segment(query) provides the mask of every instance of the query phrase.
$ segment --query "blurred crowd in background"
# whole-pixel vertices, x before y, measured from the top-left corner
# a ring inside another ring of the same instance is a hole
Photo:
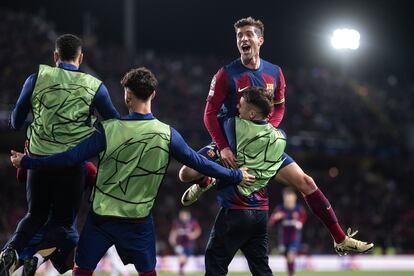
[[[332,68],[291,68],[287,66],[282,68],[286,79],[286,111],[281,127],[288,135],[288,152],[307,173],[311,175],[330,200],[343,227],[352,227],[360,230],[360,239],[376,242],[376,254],[414,254],[414,210],[409,196],[414,194],[413,176],[414,156],[414,112],[414,82],[402,79],[388,71],[374,79],[360,79],[349,71]],[[83,37],[85,44],[85,63],[81,69],[100,78],[108,86],[113,103],[124,116],[127,112],[123,103],[123,90],[118,82],[128,69],[145,66],[154,72],[159,81],[159,86],[153,106],[153,112],[156,117],[174,127],[182,134],[189,145],[197,150],[211,141],[203,123],[203,111],[211,80],[218,68],[238,57],[236,51],[233,57],[178,55],[155,52],[149,49],[139,53],[129,53],[120,45],[108,45],[94,37]],[[0,88],[0,241],[1,245],[8,239],[26,210],[25,187],[23,183],[17,183],[14,170],[9,161],[10,148],[22,149],[25,136],[24,130],[17,132],[8,129],[9,114],[18,97],[24,81],[31,73],[35,73],[39,63],[53,65],[52,56],[54,40],[60,32],[50,23],[38,16],[1,10],[0,15]],[[168,244],[168,235],[173,221],[181,207],[180,200],[181,194],[189,185],[178,182],[179,163],[171,162],[168,174],[163,183],[153,212],[156,223],[158,253],[162,255],[173,254],[173,250]],[[332,240],[316,217],[311,215],[304,227],[302,253],[307,254],[333,254]],[[197,243],[196,253],[202,254],[218,208],[215,202],[215,192],[210,192],[189,209],[200,222],[203,232]],[[272,181],[268,186],[272,206],[281,202],[281,184]],[[88,207],[86,201],[78,219],[80,228]],[[273,248],[276,240],[275,229],[269,229]]]

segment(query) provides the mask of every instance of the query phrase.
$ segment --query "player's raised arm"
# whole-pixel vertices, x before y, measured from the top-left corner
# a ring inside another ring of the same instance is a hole
[[[199,172],[205,175],[224,180],[225,181],[231,183],[250,184],[254,182],[254,176],[250,175],[245,170],[243,171],[239,169],[228,169],[221,166],[215,163],[204,158],[199,154],[189,147],[182,137],[175,129],[171,128],[171,140],[170,151],[172,156],[178,161],[189,167],[194,169]]]

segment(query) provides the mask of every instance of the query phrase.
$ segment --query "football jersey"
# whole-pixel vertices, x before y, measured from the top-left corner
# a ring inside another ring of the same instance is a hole
[[[184,247],[192,247],[194,243],[194,240],[191,240],[189,236],[195,229],[199,227],[197,220],[193,219],[191,219],[187,221],[182,221],[178,219],[176,220],[175,220],[173,224],[173,228],[176,232],[177,234],[176,241],[177,245],[180,245]]]
[[[279,225],[279,243],[286,244],[300,240],[301,236],[302,228],[298,229],[294,226],[296,222],[304,223],[307,217],[306,212],[301,205],[297,203],[293,208],[286,208],[282,203],[275,208],[274,213],[279,212],[284,212],[284,218],[280,221]]]
[[[281,67],[261,59],[260,65],[258,69],[251,69],[244,66],[239,58],[220,69],[213,78],[208,95],[204,121],[209,132],[213,139],[218,145],[220,149],[228,146],[225,140],[224,136],[219,127],[213,120],[209,119],[209,112],[217,113],[219,122],[238,115],[237,105],[239,102],[244,90],[249,87],[262,87],[273,92],[274,96],[273,103],[276,105],[284,103],[285,97],[285,82]],[[275,127],[279,127],[278,126],[283,117],[284,108],[273,109],[268,118],[269,122]]]

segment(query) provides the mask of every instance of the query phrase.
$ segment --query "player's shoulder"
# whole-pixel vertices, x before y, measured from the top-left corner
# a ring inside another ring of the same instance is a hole
[[[243,68],[240,58],[238,58],[223,66],[222,69],[227,72],[231,72],[231,71]]]
[[[271,71],[279,73],[281,71],[281,67],[279,65],[275,64],[263,59],[261,59],[261,61],[263,65],[263,70],[266,71]]]

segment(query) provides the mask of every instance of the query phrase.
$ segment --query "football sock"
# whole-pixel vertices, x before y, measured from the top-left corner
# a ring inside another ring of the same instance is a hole
[[[319,219],[323,222],[330,232],[335,242],[340,243],[344,240],[346,236],[338,223],[338,221],[334,211],[329,201],[318,188],[316,191],[309,195],[303,196],[308,205],[315,215],[319,217]]]
[[[147,272],[139,272],[139,276],[156,276],[157,274],[155,270],[154,268],[154,270]]]
[[[204,177],[197,181],[197,184],[202,188],[206,188],[210,183],[211,185],[211,182],[210,177],[206,176],[204,176]]]
[[[290,276],[294,275],[295,269],[295,267],[294,262],[287,262],[288,274]]]
[[[89,276],[93,275],[93,271],[88,269],[84,269],[76,266],[73,268],[72,275],[73,276]]]

